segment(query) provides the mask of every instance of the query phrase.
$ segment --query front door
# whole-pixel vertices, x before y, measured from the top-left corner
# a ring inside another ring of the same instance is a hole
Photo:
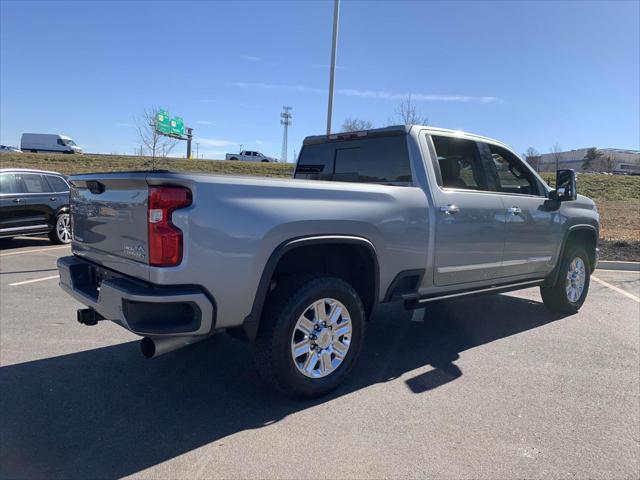
[[[440,286],[459,284],[493,279],[499,277],[505,238],[505,220],[504,207],[500,196],[488,191],[488,186],[477,143],[473,141],[445,135],[431,135],[434,151],[437,157],[436,167],[439,187],[435,189],[434,198],[436,205],[434,284]]]
[[[488,182],[491,189],[499,193],[505,207],[506,227],[504,253],[500,275],[502,277],[540,273],[547,273],[553,268],[555,252],[562,239],[562,222],[556,211],[550,209],[545,206],[546,196],[544,190],[528,167],[515,155],[506,149],[497,145],[480,143],[479,147],[484,158]]]

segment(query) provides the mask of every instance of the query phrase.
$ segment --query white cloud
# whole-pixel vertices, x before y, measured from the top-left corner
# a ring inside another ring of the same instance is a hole
[[[240,55],[240,58],[246,61],[257,63],[259,64],[272,66],[277,65],[273,62],[264,60],[260,57],[251,55]]]
[[[325,69],[329,69],[331,65],[327,64],[312,64],[311,66],[314,68]],[[351,69],[347,67],[342,65],[336,65],[336,70],[349,70]]]
[[[247,107],[247,104],[240,102],[231,101],[220,99],[202,99],[201,102],[204,103],[217,104],[242,107]]]
[[[202,125],[212,125],[214,124],[210,122],[205,120],[199,120],[195,123]]]
[[[407,92],[403,93],[371,90],[347,89],[337,89],[336,94],[345,96],[371,98],[390,100],[396,100],[411,96],[412,100],[417,101],[461,102],[462,103],[479,103],[483,104],[494,103],[504,103],[504,100],[494,96],[447,95]],[[303,93],[326,94],[328,90],[300,85],[273,84],[254,82],[232,82],[227,85],[245,89],[270,90],[276,90]]]
[[[227,85],[235,87],[246,89],[271,90],[277,90],[293,92],[308,93],[315,93],[322,94],[326,93],[326,90],[298,85],[293,85],[273,84],[254,82],[232,82]]]
[[[456,95],[423,94],[421,93],[396,93],[381,91],[350,89],[340,89],[336,92],[341,95],[372,98],[398,100],[410,96],[413,101],[431,101],[454,102],[492,103],[500,103],[504,101],[499,98],[491,96],[480,96]]]
[[[201,137],[197,137],[192,141],[195,143],[199,143],[203,147],[224,147],[232,145],[237,145],[237,143],[235,142],[224,139],[205,138]]]

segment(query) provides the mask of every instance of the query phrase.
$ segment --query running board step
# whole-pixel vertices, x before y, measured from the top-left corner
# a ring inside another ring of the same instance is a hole
[[[430,302],[442,300],[458,298],[458,297],[476,295],[486,293],[501,293],[528,288],[544,284],[544,279],[509,284],[495,285],[494,286],[447,293],[420,297],[417,293],[413,293],[402,295],[402,298],[405,308],[410,309],[422,308],[426,304]]]

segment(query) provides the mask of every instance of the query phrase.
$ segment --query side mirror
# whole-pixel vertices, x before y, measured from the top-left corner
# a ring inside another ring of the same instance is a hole
[[[577,199],[576,182],[576,175],[574,170],[570,169],[562,169],[556,171],[556,189],[550,192],[549,197],[552,200],[561,201],[572,201]]]

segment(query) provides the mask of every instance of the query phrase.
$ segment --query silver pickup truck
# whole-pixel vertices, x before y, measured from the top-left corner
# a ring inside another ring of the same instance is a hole
[[[351,370],[363,345],[366,320],[378,303],[399,301],[408,309],[421,308],[439,300],[539,286],[544,303],[553,313],[575,313],[583,304],[596,263],[599,216],[593,201],[577,194],[574,171],[557,171],[556,189],[552,189],[506,145],[481,136],[422,126],[400,126],[334,135],[306,137],[292,180],[179,173],[157,171],[72,175],[71,206],[73,229],[73,255],[59,259],[60,287],[89,308],[78,310],[78,321],[91,326],[106,318],[143,337],[140,349],[149,358],[198,341],[224,329],[253,343],[258,369],[268,382],[293,397],[313,397],[326,393],[340,384]]]

